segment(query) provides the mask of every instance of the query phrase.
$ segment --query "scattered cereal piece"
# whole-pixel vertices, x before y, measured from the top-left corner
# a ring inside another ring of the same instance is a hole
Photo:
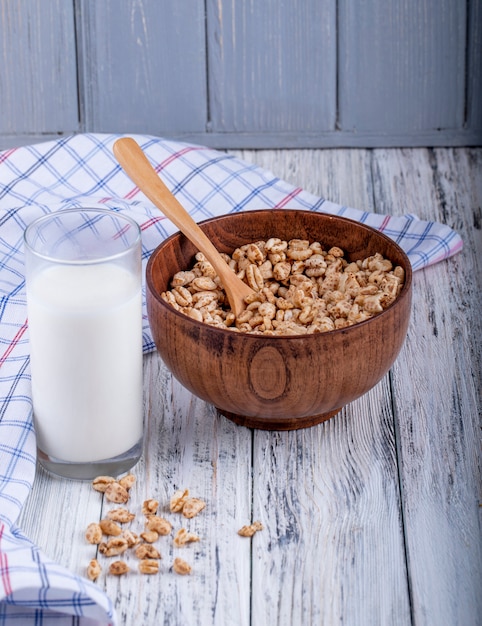
[[[142,559],[139,563],[139,571],[143,574],[157,574],[159,571],[159,562],[154,559]]]
[[[161,555],[159,551],[151,544],[141,544],[136,548],[135,553],[136,557],[140,559],[160,559]]]
[[[191,567],[187,562],[180,558],[175,558],[173,564],[173,569],[175,573],[182,575],[186,575],[191,573],[192,569]]]
[[[117,556],[125,552],[128,548],[128,540],[124,537],[113,537],[106,542],[99,545],[99,552],[107,557],[113,556]]]
[[[173,541],[175,547],[181,547],[189,543],[193,542],[197,542],[201,539],[194,533],[190,532],[183,528],[182,528],[177,531]]]
[[[107,512],[107,518],[116,522],[122,523],[126,523],[130,522],[135,518],[135,514],[131,513],[128,509],[122,508],[117,508],[111,510]]]
[[[109,568],[109,573],[113,575],[119,576],[125,574],[129,571],[129,568],[127,564],[123,561],[118,560],[112,563]]]
[[[104,492],[106,499],[112,502],[124,504],[128,501],[129,497],[128,491],[121,485],[117,482],[113,482],[108,485]]]
[[[136,545],[140,542],[140,539],[138,535],[130,530],[126,530],[123,532],[123,536],[127,541],[129,549],[130,548]]]
[[[146,530],[154,531],[160,535],[164,536],[170,534],[172,527],[171,523],[167,520],[156,515],[152,515],[147,518],[146,526]]]
[[[183,510],[184,504],[189,494],[189,489],[183,490],[177,490],[172,496],[170,500],[170,512],[180,512]]]
[[[89,563],[88,567],[87,568],[87,576],[91,581],[95,581],[99,576],[101,572],[101,567],[97,559],[92,559]]]
[[[103,533],[104,534],[110,536],[119,536],[122,531],[120,526],[115,522],[110,519],[104,519],[99,522],[99,525]]]
[[[118,481],[121,486],[122,486],[128,491],[130,490],[136,481],[136,477],[132,474],[127,474],[127,475],[123,477]]]
[[[255,522],[254,522],[250,525],[246,525],[241,528],[238,532],[239,535],[245,537],[252,537],[256,532],[261,530],[264,528],[261,522],[257,521]]]
[[[149,499],[144,501],[142,508],[142,513],[146,515],[152,515],[156,514],[157,511],[159,506],[159,502],[157,500],[153,499]]]
[[[182,511],[183,516],[187,518],[193,518],[205,508],[206,504],[202,499],[196,498],[191,497],[186,499],[183,506]]]
[[[102,539],[102,529],[98,523],[92,523],[88,525],[85,535],[87,541],[92,544],[99,544]]]
[[[145,542],[150,543],[154,543],[159,538],[159,534],[155,531],[151,530],[148,530],[141,533],[140,532],[140,536]]]
[[[116,481],[113,477],[107,476],[101,476],[97,477],[93,480],[92,485],[95,490],[99,492],[104,493],[109,484],[111,484]]]

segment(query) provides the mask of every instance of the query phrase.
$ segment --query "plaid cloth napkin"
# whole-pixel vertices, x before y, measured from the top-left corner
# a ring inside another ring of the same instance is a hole
[[[0,625],[15,621],[23,626],[31,624],[116,624],[116,618],[111,602],[98,586],[51,561],[16,527],[16,521],[34,480],[36,451],[30,395],[29,354],[24,282],[22,237],[25,227],[36,218],[49,212],[76,207],[108,207],[116,211],[127,213],[139,223],[143,237],[143,259],[145,263],[154,248],[165,238],[177,230],[145,197],[121,170],[113,156],[112,147],[117,135],[86,134],[0,152],[0,434]],[[134,136],[171,190],[197,221],[221,214],[261,208],[282,207],[310,210],[345,216],[379,229],[398,242],[407,253],[415,270],[449,257],[462,248],[461,238],[446,225],[418,220],[414,215],[394,217],[370,213],[338,205],[308,193],[277,178],[271,173],[224,153],[198,146],[146,136]],[[144,352],[154,349],[144,309]]]

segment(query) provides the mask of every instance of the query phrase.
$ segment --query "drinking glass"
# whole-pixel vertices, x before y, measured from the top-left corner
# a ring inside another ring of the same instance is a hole
[[[38,463],[53,474],[75,479],[91,479],[98,475],[117,475],[131,468],[140,458],[143,442],[141,240],[139,225],[130,218],[112,210],[86,208],[57,211],[39,218],[27,227],[24,235],[27,302],[34,423],[37,441]]]

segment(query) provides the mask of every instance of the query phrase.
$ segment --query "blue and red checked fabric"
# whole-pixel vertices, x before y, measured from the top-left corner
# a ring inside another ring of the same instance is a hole
[[[98,586],[51,561],[16,527],[16,521],[33,483],[36,463],[36,451],[30,395],[29,353],[23,263],[23,232],[28,224],[43,214],[73,207],[105,207],[128,214],[138,222],[142,231],[144,264],[154,248],[165,238],[177,230],[145,197],[122,171],[112,153],[115,135],[87,134],[0,152],[0,624],[42,625],[115,624],[116,618],[112,603]],[[397,217],[375,214],[335,204],[282,181],[269,172],[225,153],[202,147],[138,134],[136,139],[169,187],[196,221],[227,213],[277,207],[309,210],[341,215],[377,228],[398,242],[407,253],[414,271],[450,257],[463,247],[458,234],[445,225],[420,220],[412,215]],[[144,352],[154,349],[144,309]]]

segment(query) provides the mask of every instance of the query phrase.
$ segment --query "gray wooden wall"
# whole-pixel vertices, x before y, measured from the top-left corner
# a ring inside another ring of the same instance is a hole
[[[222,148],[285,147],[482,145],[482,0],[0,0],[0,149],[77,132],[145,133],[179,138]]]

